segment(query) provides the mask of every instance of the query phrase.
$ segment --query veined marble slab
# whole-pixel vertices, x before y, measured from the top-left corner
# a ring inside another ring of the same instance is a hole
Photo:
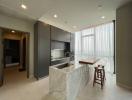
[[[77,67],[78,66],[70,65],[64,68],[60,69],[56,68],[61,65],[54,65],[56,66],[51,66],[49,70],[49,85],[50,93],[56,97],[60,100],[76,100],[76,98],[78,94],[80,91],[81,90],[87,85],[89,78],[89,67],[85,65],[81,65]]]

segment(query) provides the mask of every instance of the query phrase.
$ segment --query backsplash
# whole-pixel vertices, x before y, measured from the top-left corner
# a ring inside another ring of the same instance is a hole
[[[63,58],[64,56],[64,50],[62,49],[54,49],[52,50],[51,51],[51,59]]]

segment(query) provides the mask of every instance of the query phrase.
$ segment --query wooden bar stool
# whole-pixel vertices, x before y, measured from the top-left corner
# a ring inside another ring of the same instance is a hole
[[[101,85],[101,89],[103,89],[104,82],[105,78],[105,70],[103,65],[97,65],[99,66],[95,67],[94,76],[93,87],[95,84],[96,83]]]

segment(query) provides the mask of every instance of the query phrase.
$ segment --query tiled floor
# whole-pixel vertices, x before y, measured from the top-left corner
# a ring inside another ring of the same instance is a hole
[[[100,85],[98,85],[98,84],[93,87],[92,84],[93,83],[89,83],[86,88],[82,91],[80,95],[79,95],[77,100],[132,100],[132,91],[127,90],[117,86],[116,83],[115,79],[116,81],[115,75],[108,73],[107,73],[105,85],[102,91],[101,87],[100,89]]]
[[[47,96],[48,92],[48,78],[43,79],[38,81],[35,80],[37,79],[27,79],[26,76],[26,72],[19,72],[17,68],[11,68],[7,70],[6,69],[5,78],[4,84],[1,88],[0,86],[0,100],[45,100],[47,99],[43,99],[46,94]]]
[[[26,77],[26,73],[24,72],[18,72],[18,69],[14,68],[15,69],[9,69],[6,74],[4,83],[3,87],[0,88],[0,100],[58,100],[48,94],[49,91],[48,78],[49,77],[37,81],[34,79],[27,79]],[[111,74],[107,74],[107,78],[105,86],[103,90],[102,91],[98,85],[97,85],[94,87],[92,87],[91,81],[78,96],[76,100],[132,100],[132,91],[129,91],[124,89],[117,86],[116,87],[115,80],[115,76]]]

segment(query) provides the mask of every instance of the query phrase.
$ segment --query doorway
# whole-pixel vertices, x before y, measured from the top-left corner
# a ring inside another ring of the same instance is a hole
[[[29,62],[28,58],[29,52],[28,46],[29,48],[29,33],[25,32],[3,28],[1,29],[2,31],[1,40],[3,47],[3,56],[2,60],[3,64],[3,67],[1,67],[2,73],[0,73],[1,76],[2,74],[2,79],[4,79],[0,81],[2,85],[10,80],[10,82],[15,82],[14,78],[13,80],[14,75],[17,75],[19,79],[19,75],[24,76],[22,77],[28,78],[29,76],[29,70],[28,63],[29,65],[28,60]]]
[[[4,53],[4,68],[8,68],[14,66],[19,66],[20,64],[20,40],[6,39],[4,39],[4,51],[3,49]]]

